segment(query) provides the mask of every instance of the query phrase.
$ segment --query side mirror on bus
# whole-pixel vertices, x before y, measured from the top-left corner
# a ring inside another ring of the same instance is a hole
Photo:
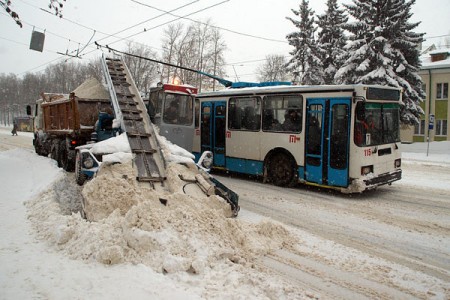
[[[26,108],[26,112],[28,116],[31,116],[32,114],[31,110],[31,106],[29,105],[27,105]]]

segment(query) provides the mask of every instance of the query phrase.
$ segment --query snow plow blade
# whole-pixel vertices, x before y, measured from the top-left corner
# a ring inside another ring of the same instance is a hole
[[[230,205],[232,213],[231,217],[236,217],[240,209],[238,204],[239,198],[238,194],[233,191],[227,187],[219,181],[213,177],[206,171],[203,168],[199,167],[198,170],[199,173],[194,177],[192,179],[184,177],[183,175],[178,175],[181,180],[192,183],[195,183],[206,196],[216,195],[224,199]]]
[[[199,173],[208,183],[210,187],[213,187],[215,194],[226,200],[231,207],[233,217],[237,216],[240,209],[238,204],[239,198],[238,194],[233,191],[209,174],[210,166],[212,165],[213,157],[213,153],[210,151],[204,151],[200,157],[196,165],[198,169]],[[210,189],[205,189],[202,185],[201,179],[200,181],[196,178],[197,183],[209,197],[208,191]]]
[[[215,194],[219,196],[226,200],[230,205],[233,213],[233,217],[237,216],[240,209],[239,204],[238,206],[239,197],[237,193],[228,188],[219,181],[208,174],[209,178],[210,181],[214,184],[215,188]]]

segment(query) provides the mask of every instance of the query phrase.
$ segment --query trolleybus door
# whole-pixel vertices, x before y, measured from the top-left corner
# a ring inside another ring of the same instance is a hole
[[[350,116],[350,106],[351,100],[347,98],[333,99],[307,99],[306,140],[305,175],[305,179],[310,182],[332,186],[337,186],[348,187],[349,136]]]
[[[225,147],[226,103],[225,101],[220,101],[218,102],[202,102],[201,107],[201,152],[205,151],[209,151],[213,152],[214,158],[213,166],[218,167],[225,167]]]

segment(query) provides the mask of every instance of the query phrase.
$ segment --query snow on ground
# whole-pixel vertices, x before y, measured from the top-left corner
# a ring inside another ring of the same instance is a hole
[[[444,141],[446,142],[433,142],[428,145],[428,143],[424,143],[402,144],[402,161],[407,172],[403,172],[402,180],[397,183],[399,185],[408,185],[415,186],[418,182],[423,189],[432,188],[446,190],[450,190],[450,172],[448,172],[450,165],[450,142]],[[436,178],[429,172],[431,171],[435,172],[437,168],[442,170],[440,178]],[[427,148],[428,150],[428,157],[427,154]]]
[[[196,198],[176,193],[164,196],[168,199],[167,208],[151,195],[150,201],[140,201],[127,211],[116,210],[93,223],[82,219],[78,211],[81,189],[73,184],[73,178],[57,167],[51,159],[37,156],[32,151],[14,147],[5,130],[0,131],[3,146],[13,148],[0,153],[0,177],[2,194],[0,216],[2,220],[0,250],[0,281],[1,299],[93,299],[152,299],[289,299],[304,298],[305,292],[255,268],[252,261],[272,249],[284,248],[293,238],[281,226],[273,222],[263,221],[255,224],[225,217],[218,199],[207,204]],[[96,188],[96,197],[101,198],[99,190],[119,197],[120,190],[106,175]],[[127,192],[133,200],[141,191],[132,188]],[[124,171],[113,169],[111,173]],[[19,137],[30,134],[19,133]]]
[[[347,247],[339,247],[313,235],[305,237],[305,232],[296,232],[268,219],[243,210],[237,219],[225,218],[218,198],[207,205],[206,200],[177,193],[148,196],[149,191],[131,185],[130,190],[117,189],[119,181],[125,188],[127,177],[116,176],[127,172],[118,165],[112,166],[91,190],[94,199],[101,199],[107,193],[132,200],[127,208],[116,207],[95,222],[88,222],[79,215],[81,193],[89,193],[74,184],[74,178],[57,167],[51,159],[37,156],[30,148],[32,134],[19,132],[19,137],[10,137],[10,129],[0,128],[0,221],[0,299],[216,299],[297,299],[321,297],[313,292],[294,286],[259,267],[256,261],[268,253],[296,248],[322,249],[322,253],[329,252],[329,257],[345,258],[350,255]],[[426,166],[431,165],[446,168],[450,167],[450,142],[430,143],[430,154],[426,158],[420,144],[403,145],[403,165],[412,170],[397,184],[410,185],[419,183],[425,188],[432,187],[447,189],[440,180],[438,186],[432,178],[426,178]],[[172,165],[173,177],[183,171],[178,166]],[[372,260],[360,253],[352,253],[353,257],[360,255],[359,261]],[[169,202],[167,208],[159,201],[162,196]],[[170,187],[174,189],[183,185],[179,182]],[[398,276],[409,275],[407,270]]]

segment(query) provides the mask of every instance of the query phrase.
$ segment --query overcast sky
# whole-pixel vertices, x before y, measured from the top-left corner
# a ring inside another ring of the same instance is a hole
[[[285,36],[296,29],[286,17],[293,17],[292,9],[298,10],[301,0],[142,0],[66,0],[63,12],[64,18],[60,19],[42,10],[47,8],[49,0],[12,0],[14,9],[19,15],[24,25],[21,29],[3,10],[0,14],[0,52],[1,62],[0,73],[14,73],[20,77],[27,72],[43,71],[48,64],[66,60],[66,56],[59,54],[83,49],[82,53],[84,61],[100,56],[101,52],[91,45],[84,48],[87,43],[95,41],[122,49],[124,44],[117,41],[125,38],[148,45],[160,54],[162,29],[176,17],[165,15],[161,16],[161,12],[141,4],[145,4],[167,11],[185,7],[172,13],[202,21],[210,18],[214,25],[227,29],[221,33],[229,49],[224,53],[228,64],[227,69],[228,80],[255,81],[255,70],[268,54],[280,54],[288,56],[292,48],[287,44]],[[438,44],[445,44],[445,35],[450,41],[450,0],[416,0],[411,21],[421,23],[415,31],[426,33],[427,40],[423,45]],[[45,31],[44,52],[40,52],[29,50],[29,45],[33,28],[38,31]],[[310,7],[318,14],[323,14],[326,8],[326,0],[310,0]],[[344,0],[339,3],[353,3],[349,0]]]

